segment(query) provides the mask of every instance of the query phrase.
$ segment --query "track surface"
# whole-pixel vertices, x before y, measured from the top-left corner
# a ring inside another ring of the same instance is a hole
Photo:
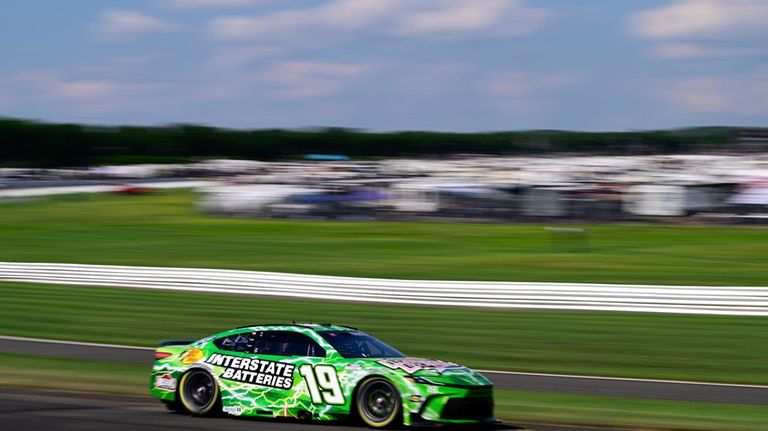
[[[195,418],[167,411],[161,404],[146,397],[124,397],[11,388],[0,388],[0,423],[5,430],[47,430],[78,431],[101,430],[119,431],[134,430],[195,430],[208,431],[217,429],[259,431],[286,431],[290,430],[307,431],[363,431],[368,428],[346,424],[300,424],[295,422],[229,418]],[[506,424],[487,429],[498,430],[579,431],[608,431],[616,429],[522,424]]]
[[[559,392],[594,395],[635,397],[651,399],[768,405],[768,386],[712,384],[611,378],[543,375],[520,373],[483,372],[494,384],[497,388],[530,391]],[[148,369],[152,361],[152,349],[139,347],[73,343],[50,340],[49,342],[0,336],[0,352],[55,357],[147,364]]]

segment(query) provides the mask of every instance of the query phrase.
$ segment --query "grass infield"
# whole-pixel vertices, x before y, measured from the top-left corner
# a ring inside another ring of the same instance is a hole
[[[0,334],[148,346],[160,339],[197,339],[227,329],[248,324],[298,321],[330,322],[354,326],[378,336],[407,354],[456,361],[475,368],[555,373],[768,384],[768,318],[749,317],[622,313],[530,311],[382,305],[212,294],[18,283],[0,283],[0,295],[4,303]]]
[[[551,225],[525,224],[475,224],[411,222],[288,221],[206,217],[194,209],[194,195],[188,191],[165,191],[143,196],[96,194],[67,195],[0,204],[0,261],[17,261],[203,267],[388,278],[672,284],[689,285],[745,285],[768,286],[768,229],[751,227],[642,225],[605,225],[583,226],[586,235],[559,234],[545,228]]]

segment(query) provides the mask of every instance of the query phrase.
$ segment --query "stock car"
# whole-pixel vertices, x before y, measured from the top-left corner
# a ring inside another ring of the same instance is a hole
[[[194,342],[174,341],[161,343],[155,350],[155,359],[150,378],[150,393],[161,400],[169,409],[197,416],[220,414],[274,418],[284,417],[307,421],[327,421],[355,417],[371,428],[405,425],[465,424],[498,423],[493,414],[492,383],[479,373],[451,362],[407,357],[397,350],[374,337],[354,328],[329,324],[261,324],[228,330]]]

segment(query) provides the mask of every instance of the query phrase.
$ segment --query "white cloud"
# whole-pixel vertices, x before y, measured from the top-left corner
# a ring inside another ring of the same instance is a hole
[[[483,29],[494,25],[510,3],[504,0],[490,0],[485,2],[467,1],[456,1],[446,2],[439,10],[428,10],[415,12],[404,17],[402,23],[402,28],[405,32],[418,33],[427,33],[439,31],[461,31]]]
[[[728,84],[723,78],[713,77],[695,77],[675,82],[667,87],[664,91],[664,96],[669,100],[685,110],[696,112],[722,112],[728,109],[730,102],[731,96],[727,90]]]
[[[439,2],[431,0],[381,0],[371,1],[349,0],[334,0],[315,8],[295,10],[283,10],[256,16],[235,16],[214,18],[209,24],[209,32],[215,37],[221,39],[276,38],[291,38],[312,37],[320,32],[324,37],[335,32],[364,31],[370,34],[410,36],[421,35],[520,35],[532,33],[549,21],[553,14],[549,10],[527,6],[523,0],[446,0]]]
[[[768,115],[768,70],[764,69],[755,73],[742,76],[725,76],[719,75],[695,76],[677,80],[667,85],[662,88],[662,96],[682,110],[697,113],[721,113],[747,115],[764,114]]]
[[[710,37],[721,38],[741,35],[762,34],[766,32],[768,17],[768,2],[761,0],[678,0],[669,5],[636,13],[630,18],[630,28],[636,35],[647,38],[660,39]]]
[[[409,0],[378,0],[374,2],[367,2],[356,0],[335,0],[322,7],[318,8],[314,12],[308,11],[311,19],[318,19],[327,26],[342,29],[352,29],[363,28],[379,20],[387,17],[396,12],[407,4]]]
[[[678,0],[664,6],[640,11],[629,16],[628,24],[630,31],[636,36],[658,42],[649,50],[652,57],[667,59],[703,59],[735,57],[758,54],[766,51],[761,37],[768,37],[768,1],[762,0]]]
[[[104,39],[111,40],[116,40],[129,39],[138,36],[150,33],[167,32],[171,32],[180,30],[180,26],[168,21],[158,18],[146,15],[138,11],[128,10],[107,10],[101,14],[95,29],[98,36]]]
[[[92,80],[71,80],[63,79],[52,73],[42,72],[21,73],[15,78],[20,82],[29,84],[32,86],[38,88],[40,93],[47,94],[52,98],[59,99],[66,99],[76,101],[94,100],[114,96],[118,90],[118,85],[111,81],[94,79]]]
[[[255,61],[281,54],[285,50],[276,46],[248,45],[225,45],[215,50],[212,56],[207,62],[207,66],[214,70],[230,69],[239,68]]]
[[[405,34],[441,34],[482,32],[486,31],[497,34],[522,35],[533,33],[544,25],[553,16],[551,11],[526,6],[523,1],[513,0],[452,0],[441,2],[429,2],[430,7],[406,12],[400,19],[396,29]],[[440,5],[437,9],[431,9],[436,3]]]
[[[652,48],[651,52],[654,57],[668,59],[697,59],[738,57],[748,55],[754,55],[763,52],[763,50],[756,48],[735,47],[723,46],[714,46],[710,44],[690,42],[667,42],[656,45]]]
[[[378,0],[374,2],[364,2],[352,0],[336,0],[325,5],[310,9],[294,10],[282,10],[258,16],[243,16],[221,17],[213,19],[209,26],[209,30],[215,37],[223,39],[242,39],[264,37],[300,37],[308,29],[322,29],[335,28],[346,29],[371,25],[375,21],[388,15],[401,4],[404,0]]]
[[[523,73],[512,71],[490,73],[479,83],[479,91],[489,97],[493,105],[506,111],[524,113],[544,110],[548,105],[549,99],[553,92],[582,82],[587,79],[584,74],[575,72],[542,74]]]
[[[99,113],[134,110],[140,108],[146,111],[152,103],[168,96],[169,92],[173,92],[173,86],[158,84],[136,83],[98,78],[94,79],[61,77],[58,73],[44,71],[23,72],[12,78],[13,88],[11,99],[16,103],[43,103],[48,107],[60,109],[65,112],[78,112]]]
[[[356,78],[360,76],[366,71],[367,67],[362,65],[334,63],[308,62],[300,62],[296,61],[275,64],[262,73],[260,77],[263,81],[273,86],[270,95],[277,99],[300,99],[326,96],[337,92]]]
[[[258,5],[272,2],[274,0],[165,0],[165,4],[170,7],[179,9],[196,8],[213,8],[236,7]]]

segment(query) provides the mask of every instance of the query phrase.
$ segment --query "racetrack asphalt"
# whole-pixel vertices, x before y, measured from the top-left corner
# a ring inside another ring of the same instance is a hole
[[[291,421],[266,420],[250,418],[197,418],[168,411],[157,401],[148,397],[104,395],[11,388],[0,388],[0,423],[5,430],[50,430],[73,431],[107,430],[114,431],[143,430],[196,430],[207,431],[221,429],[235,431],[239,430],[280,431],[296,430],[303,431],[359,431],[367,428],[347,423],[315,424],[304,424]],[[563,425],[503,424],[486,429],[493,430],[578,431],[611,431],[617,428],[572,427]]]
[[[690,401],[762,405],[768,405],[768,386],[665,381],[582,376],[549,375],[526,373],[481,371],[494,383],[496,388],[526,391],[554,392],[591,395],[632,397],[661,400]],[[106,345],[49,340],[29,339],[18,337],[0,336],[0,352],[40,356],[95,360],[145,364],[149,367],[152,362],[153,349],[141,347]]]

